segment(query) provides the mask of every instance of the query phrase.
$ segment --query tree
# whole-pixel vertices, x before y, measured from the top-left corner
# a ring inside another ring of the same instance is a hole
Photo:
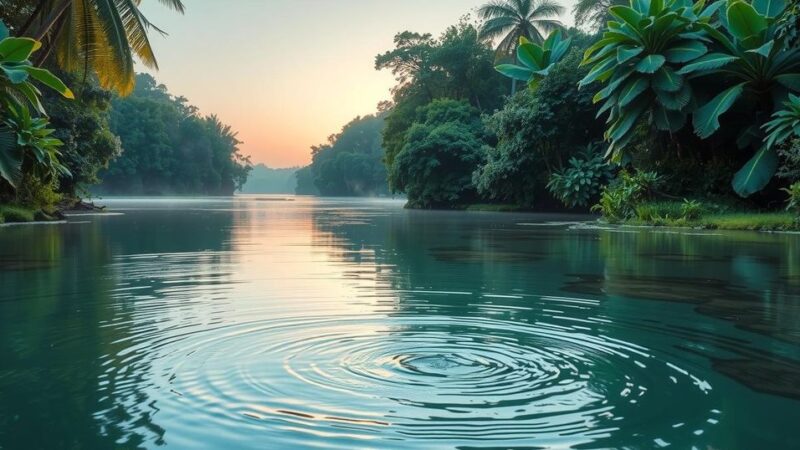
[[[663,2],[659,0],[631,1],[630,6],[614,6],[609,10],[616,20],[609,22],[602,39],[587,50],[584,63],[593,66],[581,84],[600,81],[607,85],[595,95],[595,101],[603,101],[602,112],[609,111],[606,137],[611,143],[609,150],[617,161],[630,155],[630,145],[638,133],[637,125],[643,123],[674,136],[682,129],[690,116],[694,133],[706,143],[696,150],[709,146],[714,152],[735,156],[743,166],[733,178],[732,188],[744,198],[764,188],[774,176],[778,163],[778,156],[772,145],[764,145],[762,125],[780,108],[791,92],[800,92],[800,48],[786,44],[790,34],[782,33],[787,5],[781,1],[758,0],[705,3],[686,0]],[[729,150],[735,146],[747,153],[743,154]]]
[[[224,124],[214,115],[203,117],[184,98],[171,96],[165,86],[158,84],[150,75],[138,74],[135,91],[128,97],[114,99],[112,108],[111,128],[120,138],[123,150],[122,155],[110,164],[108,170],[101,174],[103,181],[97,190],[118,194],[163,194],[167,193],[184,194],[231,195],[243,185],[251,168],[249,158],[240,154],[238,147],[240,143],[231,127]]]
[[[588,89],[578,90],[577,83],[586,73],[586,69],[579,67],[585,39],[576,33],[576,45],[560,62],[554,65],[548,76],[543,79],[535,89],[527,89],[513,96],[504,107],[486,120],[486,125],[497,137],[497,145],[489,150],[486,162],[475,172],[474,181],[480,194],[485,198],[495,201],[510,202],[527,208],[547,203],[545,187],[552,173],[561,170],[569,159],[592,142],[602,139],[603,124],[595,119],[597,110],[592,101],[592,93]]]
[[[41,94],[34,81],[51,89],[66,98],[73,99],[75,95],[61,80],[47,70],[36,66],[30,61],[31,55],[41,47],[41,43],[34,39],[23,37],[11,37],[5,25],[0,21],[0,200],[4,200],[16,193],[22,184],[30,180],[29,175],[48,185],[46,189],[51,190],[51,183],[60,175],[69,175],[69,170],[59,161],[61,141],[53,137],[41,100]]]
[[[491,112],[502,104],[503,77],[494,70],[493,50],[479,39],[477,28],[465,21],[450,27],[437,40],[428,35],[408,32],[399,33],[395,38],[396,48],[376,57],[376,70],[389,69],[396,75],[398,83],[392,91],[394,103],[386,120],[386,127],[383,133],[383,146],[385,150],[385,164],[390,168],[395,156],[404,146],[406,133],[416,118],[417,110],[436,99],[446,98],[466,101],[478,110]]]
[[[552,31],[563,28],[562,23],[551,17],[561,15],[564,11],[564,7],[552,0],[493,0],[479,8],[478,13],[480,18],[484,20],[479,33],[481,39],[495,40],[501,38],[496,51],[499,58],[504,58],[514,55],[518,43],[521,37],[540,45]],[[512,82],[512,96],[516,91],[516,78]],[[515,58],[514,63],[520,62]]]
[[[385,113],[356,118],[346,125],[339,134],[330,136],[327,144],[312,147],[312,163],[309,167],[312,174],[314,184],[318,193],[329,196],[367,196],[387,193],[387,181],[386,168],[382,162],[383,150],[381,143],[381,133],[385,124]]]
[[[24,4],[32,10],[27,20],[19,26],[22,33],[31,33],[36,39],[45,41],[44,58],[53,55],[61,68],[85,78],[91,71],[97,75],[101,86],[126,95],[132,92],[135,81],[134,64],[134,54],[147,67],[158,68],[157,62],[148,38],[148,31],[152,29],[162,32],[139,11],[139,0],[39,0],[33,7],[30,1]],[[181,0],[158,0],[163,4],[182,13],[185,9]]]
[[[420,208],[433,208],[452,207],[475,199],[477,195],[472,179],[472,174],[484,161],[488,148],[486,141],[488,134],[483,127],[478,110],[472,107],[464,101],[448,100],[436,100],[418,111],[416,120],[408,131],[407,142],[397,156],[392,166],[391,188],[395,192],[407,193],[409,207]]]
[[[626,4],[626,0],[578,0],[573,7],[573,13],[575,20],[575,25],[579,27],[585,26],[594,31],[596,31],[603,27],[607,21],[611,19],[609,9],[613,6]]]

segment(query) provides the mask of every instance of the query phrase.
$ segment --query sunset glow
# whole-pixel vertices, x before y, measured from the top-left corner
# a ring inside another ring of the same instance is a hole
[[[169,34],[165,38],[153,33],[152,42],[160,63],[160,70],[151,73],[172,92],[185,96],[204,113],[213,112],[239,132],[243,153],[251,155],[253,162],[278,167],[305,165],[310,161],[310,146],[321,143],[356,116],[374,113],[379,102],[390,98],[390,89],[395,83],[391,72],[374,70],[374,56],[392,48],[394,34],[406,30],[438,34],[483,3],[479,0],[406,0],[402,1],[324,0],[237,0],[233,8],[229,2],[195,0],[188,4],[184,17],[155,2],[143,2],[143,9],[148,18]],[[561,20],[571,24],[572,18],[566,15]]]

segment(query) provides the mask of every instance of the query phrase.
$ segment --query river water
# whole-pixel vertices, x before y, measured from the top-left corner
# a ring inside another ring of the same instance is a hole
[[[407,211],[399,201],[264,197],[240,197],[231,199],[110,199],[105,202],[116,214],[72,216],[67,224],[0,227],[0,448],[237,448],[431,449],[582,448],[771,449],[800,448],[800,235],[602,227],[586,216]]]

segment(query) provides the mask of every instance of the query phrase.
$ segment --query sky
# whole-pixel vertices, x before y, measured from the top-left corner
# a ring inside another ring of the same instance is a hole
[[[487,0],[183,0],[187,11],[182,15],[166,8],[156,1],[143,2],[142,10],[149,20],[168,33],[165,37],[151,31],[151,39],[159,64],[159,71],[149,71],[175,95],[183,95],[204,114],[214,113],[238,132],[242,153],[251,156],[253,162],[275,167],[301,166],[310,163],[310,147],[321,143],[356,116],[374,113],[379,102],[390,98],[390,89],[395,83],[391,72],[374,70],[374,57],[393,48],[393,38],[396,33],[406,30],[439,34],[466,14],[473,12]],[[571,0],[562,0],[568,11],[561,20],[571,25]]]

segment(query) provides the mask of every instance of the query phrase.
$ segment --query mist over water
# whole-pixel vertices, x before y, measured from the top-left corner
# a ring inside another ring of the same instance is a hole
[[[402,201],[288,198],[285,202],[248,197],[230,199],[111,199],[106,202],[118,215],[72,216],[68,224],[0,228],[0,448],[158,448],[443,448],[800,448],[800,332],[800,235],[601,228],[588,216],[407,211]]]

